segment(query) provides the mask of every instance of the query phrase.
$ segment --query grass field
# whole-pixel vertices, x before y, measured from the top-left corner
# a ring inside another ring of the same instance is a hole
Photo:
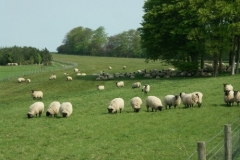
[[[229,124],[239,118],[240,109],[235,103],[233,107],[227,107],[223,101],[223,83],[231,83],[237,91],[240,87],[240,75],[203,78],[181,78],[159,79],[146,79],[139,76],[135,79],[121,78],[105,81],[96,81],[92,74],[102,71],[111,73],[122,72],[132,72],[141,69],[165,69],[170,67],[158,61],[147,63],[142,59],[118,58],[75,56],[53,54],[54,61],[64,61],[77,63],[80,71],[84,72],[88,75],[84,77],[77,77],[72,68],[66,69],[53,70],[31,74],[24,77],[32,79],[32,83],[17,83],[17,77],[2,81],[0,81],[0,98],[1,110],[0,123],[1,127],[0,142],[0,159],[16,160],[21,159],[71,159],[118,160],[122,159],[141,160],[183,160],[188,158],[196,149],[197,141],[208,141],[223,129],[224,124]],[[147,94],[157,96],[161,99],[168,94],[177,94],[181,92],[187,92],[200,91],[204,94],[202,108],[196,107],[185,109],[183,105],[175,109],[165,110],[158,112],[146,112],[145,101],[147,96],[139,89],[132,89],[131,84],[137,81],[151,85],[151,91]],[[50,103],[56,100],[62,102],[70,101],[73,106],[73,114],[67,118],[62,118],[59,116],[55,118],[47,118],[44,113],[41,118],[36,118],[28,119],[26,115],[31,104],[37,101],[32,99],[30,94],[32,89],[43,91],[44,95],[43,101],[45,105],[45,111]],[[112,114],[107,114],[107,108],[110,101],[118,96],[124,99],[125,107],[122,113]],[[143,101],[142,108],[139,113],[134,113],[129,103],[130,99],[138,95]],[[21,74],[25,71],[19,66],[15,66],[10,69],[5,66],[0,68],[0,74],[6,70]],[[116,88],[115,81],[123,80],[126,85],[122,88]],[[73,77],[73,81],[66,81],[65,71]],[[99,84],[105,85],[105,90],[99,91],[95,88]],[[52,72],[57,75],[57,80],[48,80]],[[217,141],[206,147],[211,148],[218,143],[218,138]],[[123,71],[122,66],[127,65],[127,69]],[[112,66],[113,70],[108,70],[108,66]]]

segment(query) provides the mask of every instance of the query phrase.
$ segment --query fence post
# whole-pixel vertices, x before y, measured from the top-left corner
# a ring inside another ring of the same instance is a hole
[[[198,156],[198,160],[206,160],[206,148],[205,143],[203,140],[202,142],[198,142],[197,144]]]
[[[231,134],[231,124],[225,124],[224,127],[224,142],[225,156],[225,160],[232,160],[232,149]]]

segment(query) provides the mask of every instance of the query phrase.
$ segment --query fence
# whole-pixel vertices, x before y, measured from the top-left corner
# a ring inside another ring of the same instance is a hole
[[[19,76],[26,76],[32,74],[34,74],[42,72],[48,72],[52,71],[51,72],[59,70],[73,68],[77,66],[79,64],[72,62],[68,62],[56,61],[57,60],[53,61],[53,65],[49,66],[39,65],[33,65],[36,67],[33,67],[27,66],[25,67],[29,69],[24,71],[9,72],[9,74],[5,76],[0,79],[2,81],[7,80],[13,78],[15,78]],[[11,67],[19,67],[17,66],[8,66]]]
[[[240,117],[233,122],[234,123],[224,125],[224,129],[216,135],[211,139],[205,143],[206,142],[197,142],[197,150],[186,160],[197,160],[195,159],[202,160],[240,160]],[[206,146],[213,146],[212,148],[207,151],[206,150]],[[210,144],[213,143],[214,145]],[[217,144],[216,142],[217,139]]]

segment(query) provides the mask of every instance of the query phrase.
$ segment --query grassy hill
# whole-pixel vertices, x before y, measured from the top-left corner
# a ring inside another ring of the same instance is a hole
[[[223,83],[231,83],[236,90],[240,89],[240,75],[203,78],[184,77],[180,78],[160,79],[148,79],[138,76],[134,79],[126,78],[120,78],[112,80],[102,81],[96,81],[96,76],[92,75],[101,71],[112,73],[132,72],[141,69],[165,69],[170,67],[158,61],[147,63],[142,59],[118,58],[78,56],[53,54],[54,62],[59,66],[58,69],[48,69],[30,74],[23,74],[25,78],[29,78],[33,81],[30,83],[17,83],[17,77],[8,79],[0,82],[1,133],[0,144],[0,159],[99,159],[103,160],[110,159],[159,159],[166,160],[187,159],[196,149],[196,145],[198,141],[208,141],[223,129],[223,124],[229,124],[239,118],[240,111],[238,106],[227,107],[223,100]],[[170,109],[157,112],[146,112],[145,100],[148,95],[153,95],[163,99],[164,96],[170,94],[178,94],[181,92],[192,92],[195,91],[200,91],[204,94],[202,108],[196,107],[184,109],[183,105],[175,109]],[[55,118],[47,118],[44,113],[41,118],[36,118],[28,119],[26,115],[31,104],[37,101],[31,98],[31,89],[43,91],[45,97],[41,100],[45,105],[45,111],[50,103],[56,100],[62,102],[71,102],[73,106],[73,114],[68,118],[63,118],[59,116]],[[110,101],[118,96],[124,99],[125,107],[122,113],[112,114],[107,114],[107,108]],[[142,108],[139,113],[134,113],[129,103],[131,98],[138,96],[143,100]],[[146,95],[139,89],[132,89],[131,84],[137,81],[146,84],[150,84],[152,90]],[[87,74],[87,76],[76,76],[72,68],[65,68],[59,62],[74,62],[79,70]],[[0,67],[1,74],[4,69],[22,76],[23,70],[16,66],[10,68]],[[122,79],[126,85],[122,88],[117,88],[114,83]],[[215,146],[224,137],[218,137],[220,138],[208,145],[207,149]],[[68,73],[73,77],[73,81],[67,81],[64,73]],[[99,84],[105,85],[105,90],[100,91],[95,88]],[[49,80],[50,75],[54,73],[58,76],[56,80]],[[128,66],[126,70],[121,69],[124,65]],[[108,70],[108,66],[112,66],[112,70]]]

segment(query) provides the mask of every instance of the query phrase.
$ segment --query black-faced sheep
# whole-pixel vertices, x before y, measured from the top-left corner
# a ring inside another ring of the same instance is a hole
[[[152,108],[152,113],[155,109],[155,112],[158,110],[162,111],[162,103],[160,99],[161,98],[159,98],[155,96],[148,96],[146,99],[146,103],[147,111],[149,111],[149,108]]]
[[[164,105],[167,110],[168,105],[170,110],[171,106],[174,106],[175,109],[177,105],[178,106],[179,106],[181,102],[181,97],[178,95],[166,95],[164,98]]]
[[[27,117],[29,118],[33,118],[35,115],[37,117],[38,114],[40,118],[42,113],[43,113],[44,109],[44,103],[42,102],[36,102],[34,103],[29,107],[29,112],[28,110]]]
[[[139,97],[134,97],[130,100],[130,104],[134,111],[135,112],[139,112],[141,108],[142,102],[141,98]]]
[[[228,90],[233,90],[233,86],[230,84],[228,84],[224,83],[223,86],[224,90],[223,88],[224,92]]]
[[[32,94],[31,94],[33,99],[42,99],[43,97],[43,93],[44,92],[40,91],[31,90]]]
[[[25,82],[25,78],[24,78],[20,77],[22,78],[18,78],[18,82],[21,83],[21,82]]]
[[[121,98],[114,98],[110,103],[108,107],[107,106],[108,112],[109,113],[117,113],[119,110],[120,112],[121,113],[124,107],[124,100]]]
[[[63,118],[64,116],[64,118],[68,117],[72,114],[73,110],[72,104],[69,102],[63,102],[60,106],[59,111]]]
[[[132,89],[139,88],[141,87],[141,83],[140,82],[136,82],[132,84]]]
[[[119,87],[124,87],[124,82],[122,81],[118,81],[120,82],[116,82],[116,86]]]
[[[224,101],[227,105],[228,106],[232,106],[234,103],[234,91],[230,90],[226,90],[224,93]]]
[[[197,103],[199,98],[199,95],[197,94],[193,94],[191,93],[187,94],[183,92],[181,93],[180,94],[182,101],[182,102],[185,106],[185,108],[189,107],[193,107],[193,105]]]
[[[60,104],[61,106],[60,102],[56,101],[52,101],[54,102],[51,102],[46,112],[46,116],[48,117],[52,117],[53,114],[55,118],[59,112]]]
[[[234,100],[237,104],[237,106],[239,106],[240,100],[240,93],[237,89],[237,91],[234,91]]]
[[[105,89],[104,85],[97,85],[97,89],[100,90],[104,90]]]
[[[147,84],[143,86],[142,91],[143,92],[146,94],[150,91],[150,85]]]

